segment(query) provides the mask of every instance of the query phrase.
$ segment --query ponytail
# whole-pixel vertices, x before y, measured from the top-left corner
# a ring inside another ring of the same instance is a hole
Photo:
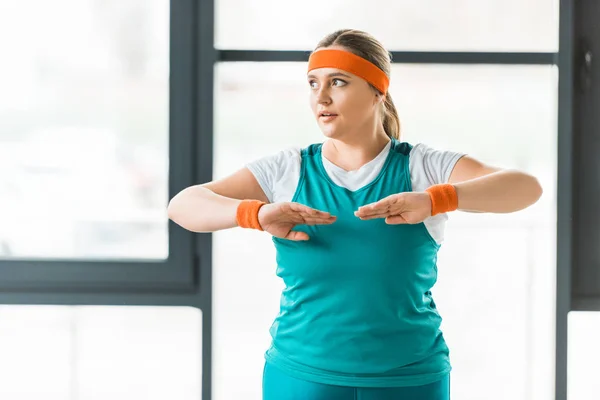
[[[391,95],[387,92],[384,104],[384,111],[383,126],[386,134],[391,138],[399,140],[400,138],[400,121],[397,110],[393,102]]]

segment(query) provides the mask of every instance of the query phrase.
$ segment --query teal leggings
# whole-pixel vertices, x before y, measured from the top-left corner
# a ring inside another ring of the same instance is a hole
[[[437,382],[423,386],[380,388],[371,388],[334,386],[310,382],[290,377],[275,367],[267,363],[264,370],[263,379],[263,400],[450,400],[450,377],[448,376]]]

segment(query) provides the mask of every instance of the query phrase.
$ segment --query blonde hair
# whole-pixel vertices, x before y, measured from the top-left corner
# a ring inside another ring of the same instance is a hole
[[[391,58],[390,54],[379,41],[369,34],[362,31],[350,29],[342,29],[334,32],[328,35],[319,42],[316,49],[329,47],[334,45],[341,46],[345,48],[352,53],[367,60],[382,70],[390,78]],[[383,126],[386,133],[390,138],[400,139],[400,121],[398,113],[391,96],[388,92],[385,96]],[[373,89],[379,92],[372,84]]]

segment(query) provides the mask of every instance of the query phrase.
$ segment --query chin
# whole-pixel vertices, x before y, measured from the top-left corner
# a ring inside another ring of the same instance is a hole
[[[328,138],[334,138],[338,136],[338,130],[330,126],[320,126],[320,129],[323,135]]]

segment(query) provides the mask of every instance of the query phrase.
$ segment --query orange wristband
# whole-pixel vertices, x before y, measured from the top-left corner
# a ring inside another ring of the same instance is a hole
[[[257,200],[243,200],[239,205],[237,209],[236,218],[237,223],[239,227],[245,228],[256,229],[261,231],[263,230],[258,220],[258,214],[261,207],[267,203]]]
[[[431,215],[433,216],[442,213],[453,211],[458,208],[458,198],[455,187],[450,184],[437,184],[439,185],[434,185],[425,190],[430,194],[432,205],[432,210]]]

